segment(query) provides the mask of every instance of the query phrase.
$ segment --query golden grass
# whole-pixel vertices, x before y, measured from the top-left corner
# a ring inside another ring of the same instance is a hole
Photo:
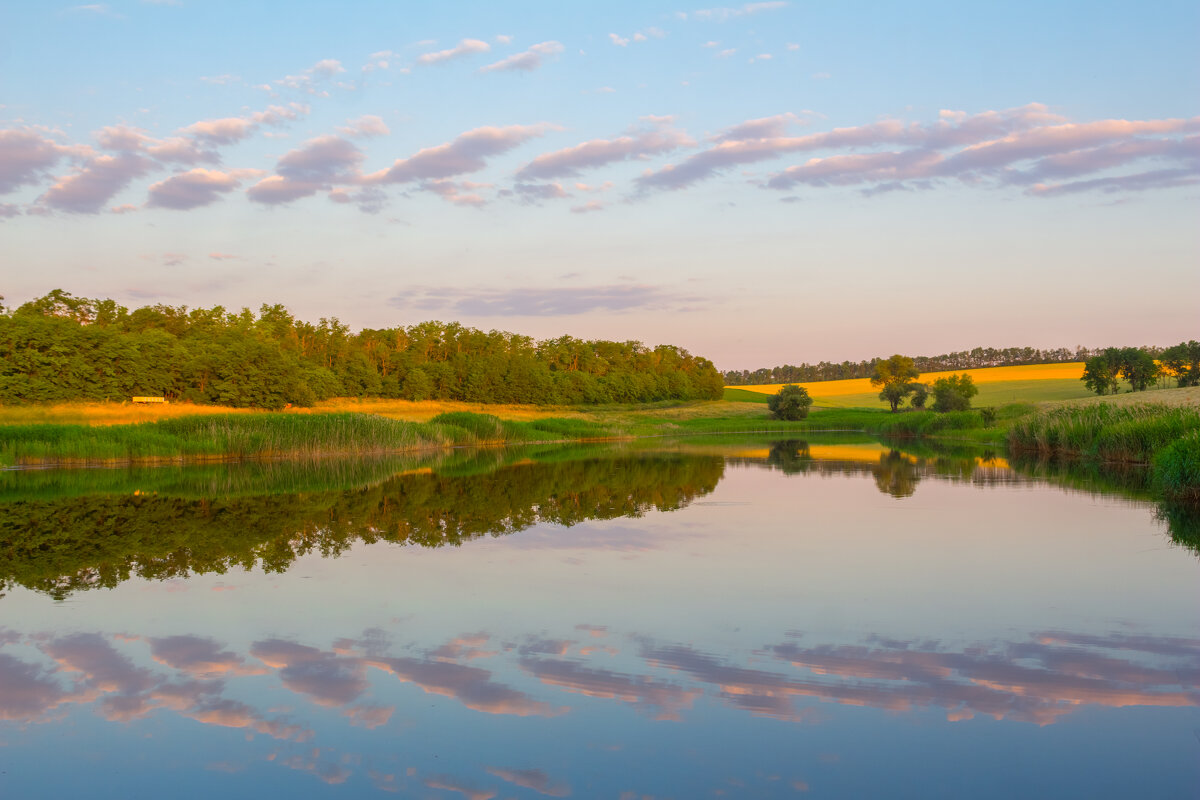
[[[199,415],[247,414],[267,413],[261,410],[185,403],[141,404],[106,402],[77,402],[46,405],[22,405],[0,406],[0,425],[45,424],[74,424],[95,426],[120,425]],[[467,411],[493,415],[506,420],[526,421],[550,417],[582,417],[589,416],[571,408],[528,405],[489,405],[448,401],[412,401],[376,399],[335,398],[308,408],[285,408],[284,413],[304,414],[338,412],[355,412],[371,414],[404,421],[425,422],[442,413],[456,411]]]
[[[917,379],[922,382],[931,383],[941,378],[964,373],[970,375],[977,385],[991,383],[1017,381],[1062,379],[1081,380],[1084,365],[1081,361],[1072,363],[998,367],[924,373]],[[872,386],[868,378],[799,383],[815,398],[878,393],[878,389]],[[730,387],[765,394],[776,394],[784,384],[767,384]]]
[[[53,424],[70,424],[100,426],[130,424],[199,415],[210,415],[261,413],[254,410],[219,406],[203,406],[185,403],[141,404],[107,402],[74,402],[48,405],[22,405],[0,406],[0,425]]]
[[[418,422],[425,422],[443,413],[454,412],[468,412],[492,415],[508,421],[527,421],[552,417],[587,417],[571,407],[557,406],[506,404],[486,404],[439,400],[417,401],[382,399],[335,398],[317,404],[310,409],[288,409],[293,411],[312,412],[353,412],[373,414],[399,420]]]

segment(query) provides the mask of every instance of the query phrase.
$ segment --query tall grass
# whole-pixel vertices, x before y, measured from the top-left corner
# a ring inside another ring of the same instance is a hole
[[[1153,461],[1153,470],[1155,481],[1163,493],[1170,498],[1184,501],[1200,506],[1200,430],[1196,430],[1176,440],[1155,454]]]
[[[549,418],[522,422],[505,421],[493,416],[453,411],[423,423],[394,420],[375,415],[351,413],[302,414],[276,413],[185,417],[121,426],[51,425],[0,426],[0,465],[152,463],[192,461],[379,455],[461,445],[571,440],[606,437],[606,428],[586,420]]]
[[[1016,451],[1033,451],[1045,455],[1063,455],[1121,462],[1150,463],[1154,455],[1186,435],[1200,430],[1200,407],[1175,407],[1159,404],[1122,405],[1094,403],[1086,405],[1060,407],[1016,421],[1008,431],[1008,445]]]

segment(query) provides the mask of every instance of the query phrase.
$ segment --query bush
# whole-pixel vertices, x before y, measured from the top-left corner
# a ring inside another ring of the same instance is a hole
[[[970,401],[978,392],[970,375],[962,374],[941,378],[934,382],[932,389],[934,398],[933,410],[938,412],[963,411],[970,409]]]
[[[774,395],[768,399],[768,408],[776,419],[794,421],[806,418],[813,401],[806,389],[797,385],[791,384],[784,386]]]

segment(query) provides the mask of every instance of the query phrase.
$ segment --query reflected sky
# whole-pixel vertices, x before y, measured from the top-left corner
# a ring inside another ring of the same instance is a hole
[[[979,455],[970,470],[872,444],[840,443],[828,451],[747,447],[720,456],[719,479],[685,501],[561,524],[531,518],[521,527],[436,549],[353,537],[335,558],[301,551],[283,572],[265,572],[258,563],[159,579],[137,577],[55,601],[45,593],[15,585],[0,601],[0,795],[55,798],[74,790],[105,798],[170,793],[183,797],[291,792],[299,796],[386,794],[427,798],[912,796],[1192,796],[1199,773],[1195,729],[1200,726],[1200,613],[1195,605],[1196,555],[1172,543],[1143,504],[1104,494],[1082,494],[1024,478]],[[916,492],[882,491],[879,477],[897,460],[916,470]]]

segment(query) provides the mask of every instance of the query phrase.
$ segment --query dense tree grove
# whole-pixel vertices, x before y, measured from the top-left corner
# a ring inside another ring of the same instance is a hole
[[[1198,344],[1193,341],[1162,350],[1164,360],[1160,363],[1153,355],[1143,349],[1135,347],[1107,348],[1098,355],[1088,359],[1081,379],[1089,389],[1100,395],[1119,392],[1122,378],[1128,383],[1131,391],[1141,391],[1147,389],[1151,383],[1169,373],[1176,377],[1179,386],[1193,385],[1194,376],[1200,377],[1200,371],[1195,371],[1189,360],[1189,346]],[[1200,345],[1191,354],[1191,358],[1200,359]],[[1167,353],[1171,354],[1168,367]]]
[[[723,380],[710,361],[668,344],[650,348],[638,342],[589,341],[566,337],[538,342],[528,337],[500,331],[485,332],[453,323],[433,322],[353,333],[335,317],[311,323],[295,319],[282,305],[263,305],[257,315],[246,309],[233,313],[219,306],[207,309],[155,305],[129,310],[112,301],[82,298],[57,290],[10,311],[0,306],[0,403],[119,399],[135,395],[162,395],[169,399],[247,407],[280,408],[288,404],[305,405],[333,396],[455,400],[486,403],[572,404],[721,398]]]
[[[1041,350],[1029,347],[999,348],[981,348],[935,356],[917,356],[912,359],[917,370],[921,373],[1001,366],[1010,366],[1083,361],[1092,356],[1100,354],[1102,350],[1079,347],[1074,350],[1063,348]],[[726,385],[750,385],[807,382],[873,377],[875,366],[881,359],[876,358],[867,361],[834,363],[821,361],[817,364],[785,365],[755,370],[730,371],[723,374]],[[1159,349],[1145,348],[1152,355],[1158,355]]]

